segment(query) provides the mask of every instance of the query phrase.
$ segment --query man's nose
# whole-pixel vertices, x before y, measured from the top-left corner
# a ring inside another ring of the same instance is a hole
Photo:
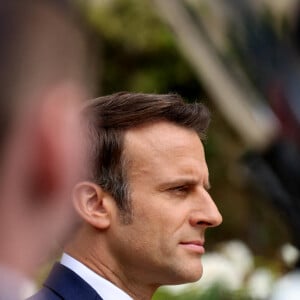
[[[207,227],[214,227],[219,226],[222,222],[222,216],[219,211],[215,203],[211,197],[206,191],[205,195],[198,199],[198,203],[197,207],[190,217],[190,223],[192,226],[196,226],[203,225]]]

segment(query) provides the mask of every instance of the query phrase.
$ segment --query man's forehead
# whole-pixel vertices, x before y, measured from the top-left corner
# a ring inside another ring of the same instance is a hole
[[[163,158],[166,159],[176,157],[180,158],[180,156],[195,156],[201,159],[204,157],[204,152],[202,143],[196,132],[196,131],[165,121],[158,121],[154,123],[149,123],[129,130],[125,133],[124,146],[126,157],[133,162],[143,159],[155,161]]]
[[[147,141],[150,143],[154,141],[155,143],[157,140],[162,141],[166,141],[174,139],[175,136],[180,136],[178,137],[184,138],[184,136],[199,136],[195,130],[164,120],[157,120],[159,121],[148,122],[135,127],[130,129],[125,132],[125,140],[132,142],[133,141]],[[174,140],[180,141],[178,138]],[[200,137],[199,140],[200,142]]]

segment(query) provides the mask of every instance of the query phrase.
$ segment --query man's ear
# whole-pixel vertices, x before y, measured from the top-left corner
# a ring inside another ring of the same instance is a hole
[[[68,202],[70,193],[74,185],[82,175],[85,157],[86,145],[82,137],[84,136],[82,122],[80,118],[79,111],[80,106],[76,88],[73,85],[65,83],[48,90],[43,90],[36,94],[32,95],[32,100],[24,101],[27,105],[26,107],[21,105],[16,112],[14,125],[11,130],[11,134],[6,146],[5,159],[8,163],[10,169],[15,168],[10,172],[15,172],[14,176],[19,178],[22,182],[21,186],[24,191],[35,205],[43,205],[46,203],[56,203],[63,206]]]
[[[75,209],[82,219],[83,219],[92,226],[99,229],[105,229],[110,226],[112,213],[111,211],[111,204],[110,206],[111,199],[110,195],[105,192],[100,186],[91,182],[86,181],[78,183],[74,188],[73,193],[73,201]]]
[[[43,89],[29,95],[24,95],[25,100],[15,110],[13,123],[10,129],[10,134],[5,143],[3,151],[3,162],[1,168],[1,172],[5,178],[0,181],[6,180],[4,184],[8,189],[18,181],[17,188],[20,195],[33,207],[41,207],[54,204],[63,207],[68,201],[71,190],[81,174],[84,165],[85,145],[82,138],[83,134],[79,112],[79,100],[76,94],[76,90],[71,84],[65,83],[48,90]]]

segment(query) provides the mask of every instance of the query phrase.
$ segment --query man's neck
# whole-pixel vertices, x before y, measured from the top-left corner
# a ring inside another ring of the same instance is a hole
[[[67,249],[65,252],[72,257],[90,269],[98,275],[110,282],[133,298],[133,300],[151,300],[154,293],[157,288],[148,287],[144,285],[135,278],[131,278],[127,273],[114,271],[114,268],[109,265],[109,259],[101,259],[92,255],[85,254],[84,256],[71,249]]]

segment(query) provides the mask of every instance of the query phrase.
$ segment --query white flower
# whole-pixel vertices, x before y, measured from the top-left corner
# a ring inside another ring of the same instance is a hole
[[[274,277],[271,271],[265,268],[257,268],[252,274],[249,279],[247,283],[247,290],[249,295],[255,299],[267,299],[269,296],[271,292],[274,281]]]
[[[299,251],[297,248],[290,244],[286,244],[282,246],[280,250],[281,250],[281,255],[283,260],[287,266],[292,267],[296,262],[299,257]]]
[[[300,271],[295,271],[286,275],[277,281],[275,285],[272,293],[271,300],[299,300],[300,298]]]
[[[202,257],[203,271],[203,275],[201,279],[196,283],[198,287],[202,289],[206,289],[211,287],[216,284],[222,285],[225,288],[229,290],[238,290],[241,286],[243,279],[236,270],[232,262],[225,257],[215,252],[210,253],[206,254]]]
[[[241,288],[243,281],[235,267],[230,260],[223,256],[215,252],[211,252],[206,254],[201,258],[203,267],[203,275],[197,282],[179,285],[172,285],[164,286],[163,289],[165,289],[169,292],[173,294],[182,294],[188,290],[194,290],[199,292],[207,290],[215,285],[219,285],[225,288],[225,289],[233,291]]]
[[[246,244],[241,241],[237,240],[233,240],[223,244],[220,249],[220,253],[226,257],[234,265],[235,271],[239,273],[238,275],[243,278],[253,269],[254,264],[254,260],[253,255],[251,251],[246,245]]]

